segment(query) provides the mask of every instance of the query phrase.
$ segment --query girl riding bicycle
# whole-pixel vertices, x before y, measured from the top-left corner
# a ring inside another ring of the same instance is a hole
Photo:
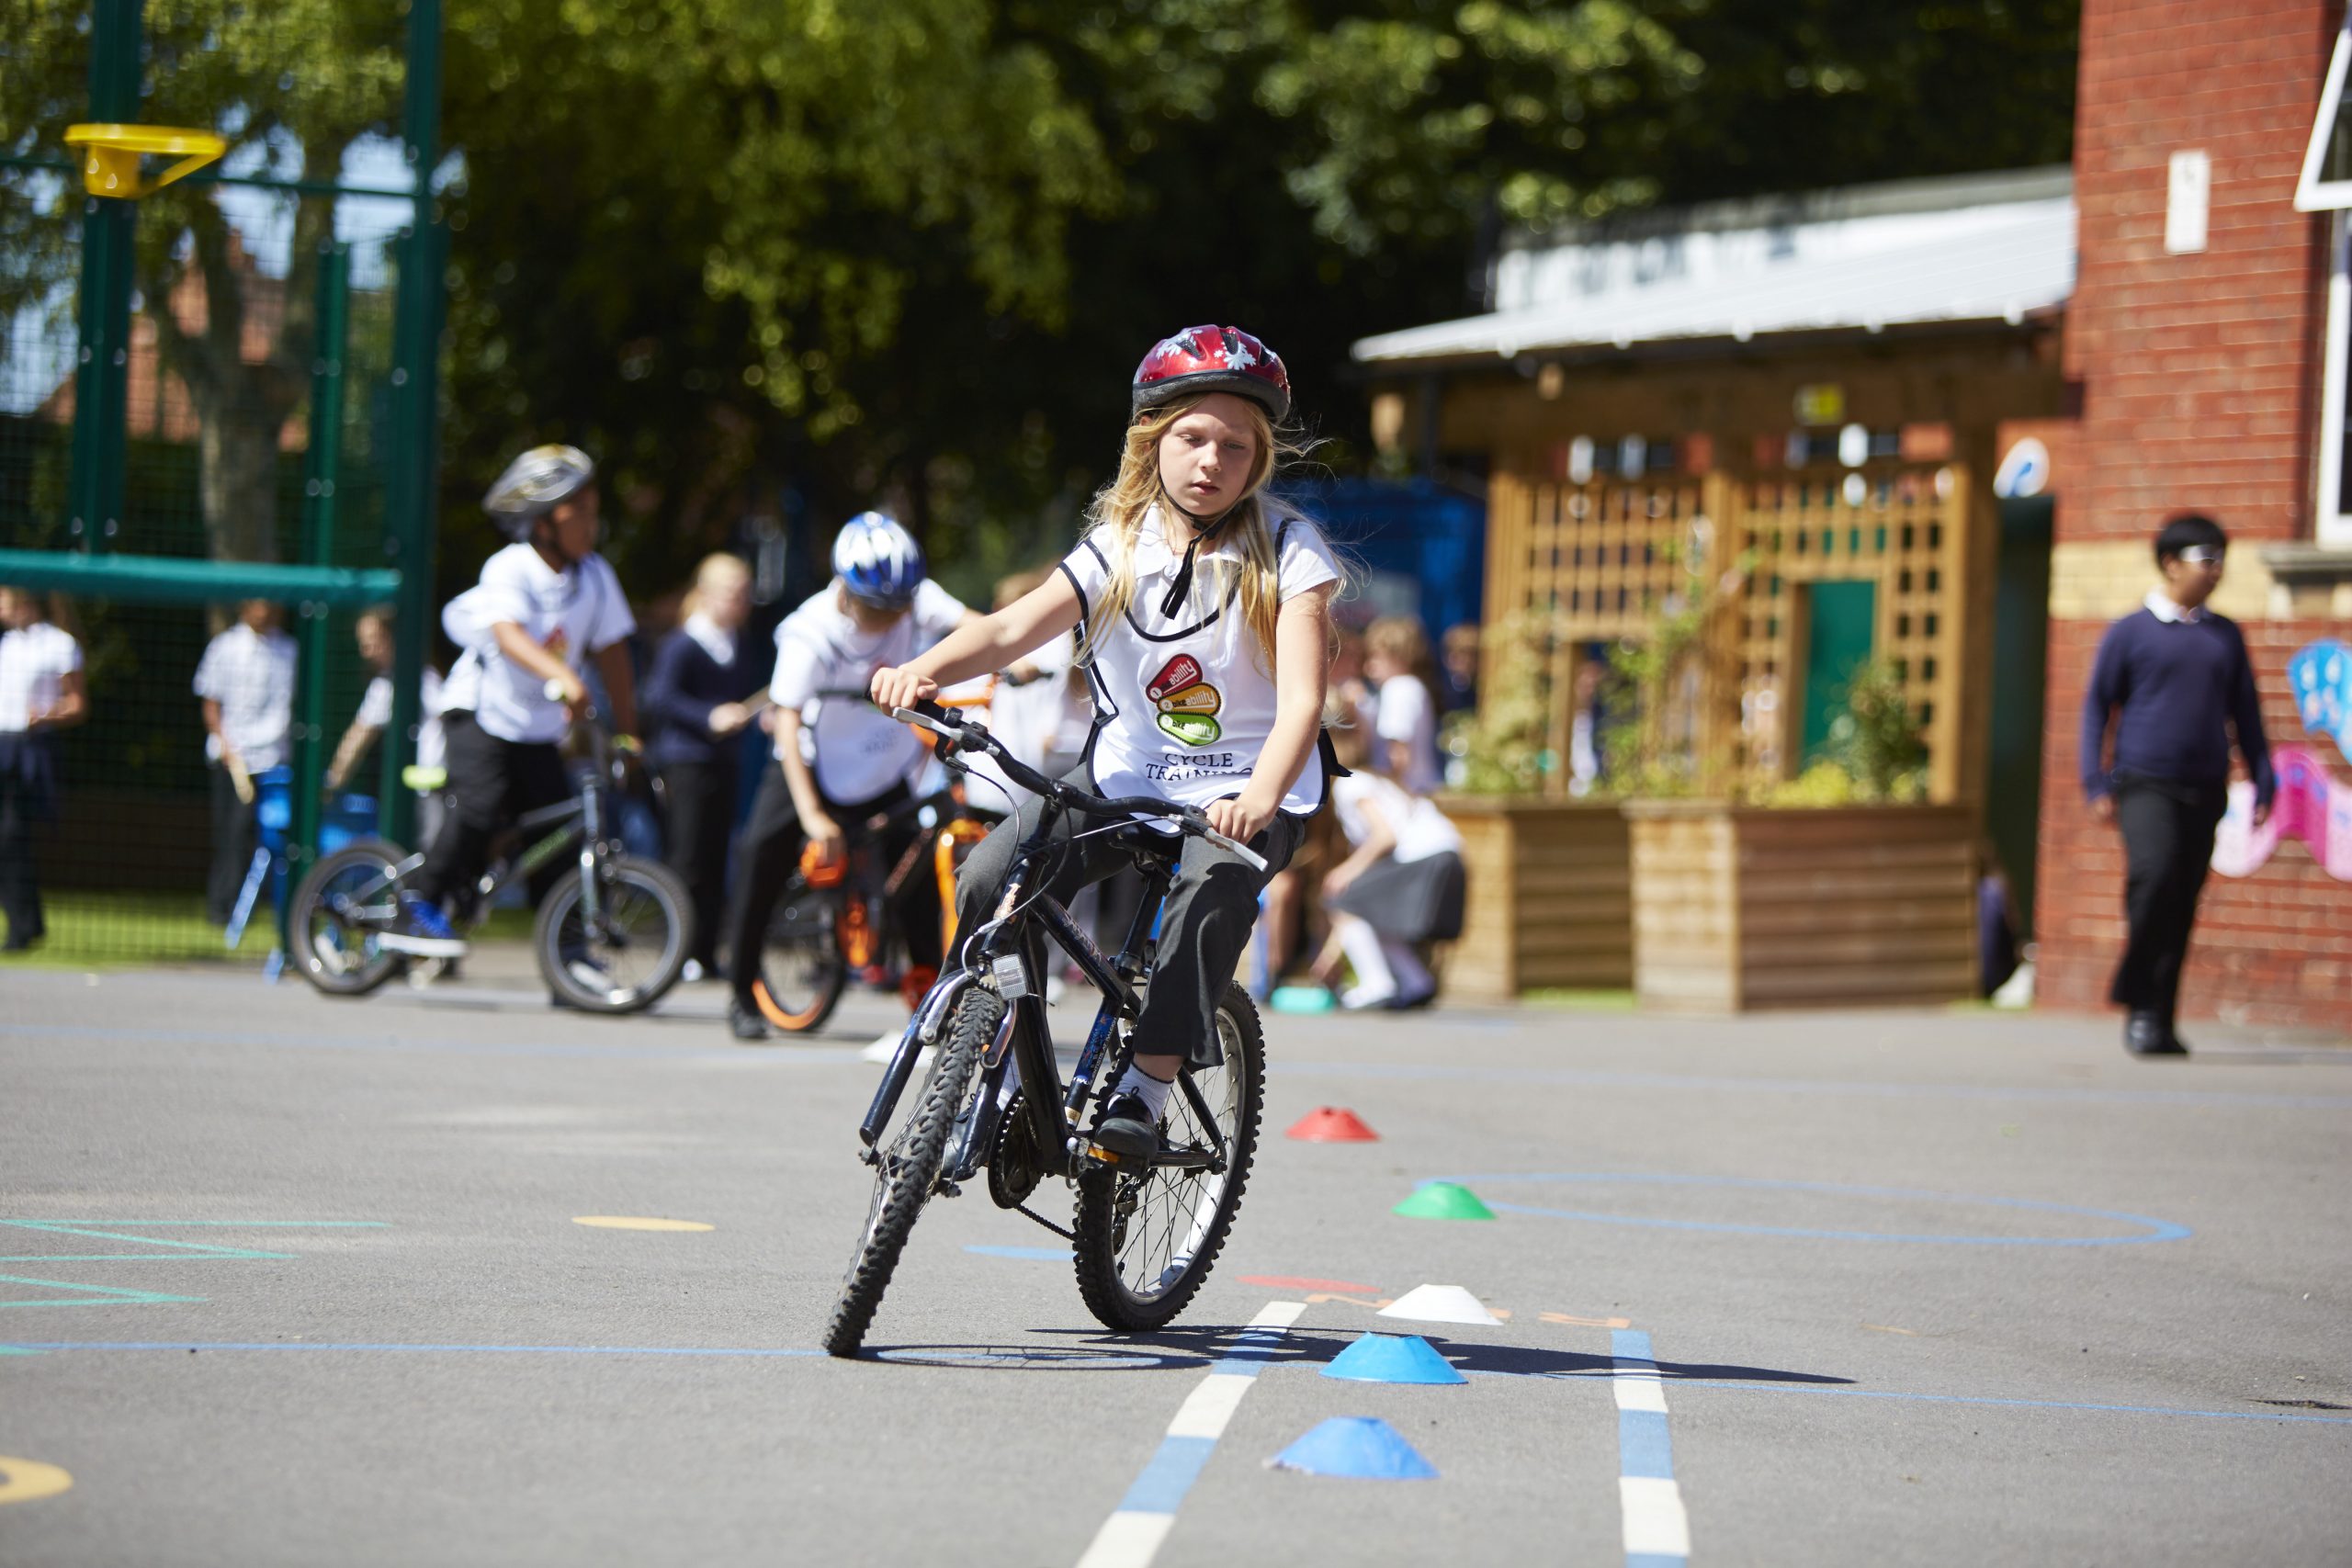
[[[997,670],[1077,627],[1098,715],[1093,740],[1074,781],[1102,795],[1147,795],[1204,807],[1216,830],[1249,844],[1267,863],[1263,871],[1195,836],[1183,839],[1175,886],[1164,904],[1150,986],[1131,1035],[1133,1063],[1107,1100],[1095,1141],[1122,1156],[1150,1156],[1171,1084],[1187,1061],[1207,1068],[1219,1060],[1213,1014],[1248,942],[1265,881],[1296,852],[1305,820],[1323,806],[1327,778],[1317,744],[1333,639],[1328,609],[1341,573],[1318,529],[1262,492],[1283,450],[1275,430],[1292,404],[1281,359],[1250,333],[1214,325],[1188,329],[1154,345],[1133,378],[1130,423],[1116,479],[1093,500],[1088,533],[1048,581],[1006,609],[961,628],[917,659],[875,674],[870,692],[883,708],[903,707]],[[957,931],[970,933],[989,921],[1037,807],[1032,803],[975,849],[957,880]],[[1059,899],[1116,870],[1125,858],[1069,817],[1056,829],[1067,859],[1048,891]]]

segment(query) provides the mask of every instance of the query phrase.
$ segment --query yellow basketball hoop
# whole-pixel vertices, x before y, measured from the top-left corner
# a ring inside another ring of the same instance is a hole
[[[86,148],[84,168],[85,188],[90,195],[119,199],[136,199],[151,193],[221,157],[228,144],[222,136],[199,130],[126,124],[81,124],[69,127],[64,135],[66,144]],[[141,158],[150,155],[179,159],[144,184],[140,177]]]

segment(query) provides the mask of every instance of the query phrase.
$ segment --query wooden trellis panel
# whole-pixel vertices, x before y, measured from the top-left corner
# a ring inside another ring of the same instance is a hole
[[[1866,581],[1876,585],[1872,649],[1899,668],[1930,752],[1930,799],[1957,798],[1969,478],[1962,466],[1884,463],[1824,474],[1662,476],[1638,482],[1549,483],[1500,474],[1490,491],[1487,604],[1493,620],[1518,615],[1546,622],[1564,641],[1638,637],[1687,602],[1701,582],[1716,585],[1720,682],[1736,688],[1737,720],[1721,727],[1737,766],[1776,776],[1793,771],[1801,724],[1796,680],[1804,662],[1798,588],[1816,582]]]

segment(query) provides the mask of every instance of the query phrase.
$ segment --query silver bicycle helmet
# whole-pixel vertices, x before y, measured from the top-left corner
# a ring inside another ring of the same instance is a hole
[[[586,454],[569,445],[550,444],[531,448],[514,458],[483,497],[483,509],[510,538],[527,543],[536,519],[593,482],[596,466]]]

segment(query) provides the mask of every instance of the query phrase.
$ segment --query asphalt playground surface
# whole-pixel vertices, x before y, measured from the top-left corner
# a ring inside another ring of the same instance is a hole
[[[815,1352],[867,1195],[853,1133],[877,1073],[857,1052],[901,1016],[885,998],[854,997],[821,1038],[744,1048],[725,1038],[716,987],[688,987],[639,1021],[562,1014],[492,966],[468,985],[340,1003],[244,975],[12,973],[0,994],[0,1565],[952,1562],[1225,1568],[1258,1563],[2158,1563],[2352,1562],[2352,1050],[2208,1026],[2188,1062],[2127,1060],[2107,1019],[1939,1010],[1707,1021],[1540,1010],[1269,1020],[1268,1134],[1231,1244],[1197,1303],[1163,1336],[1116,1337],[1085,1314],[1059,1238],[973,1192],[928,1209],[859,1361]],[[1410,1481],[1304,1473],[1267,1462],[1329,1417],[1375,1417],[1438,1474]],[[1339,1381],[1320,1371],[1371,1331],[1422,1337],[1466,1378],[1448,1387]],[[1463,1286],[1498,1320],[1472,1325],[1379,1316],[1379,1306],[1426,1284]],[[1497,1210],[1491,1222],[1399,1218],[1391,1207],[1430,1179],[1460,1179]],[[1309,1145],[1281,1133],[1321,1104],[1352,1107],[1380,1141]],[[590,1227],[591,1215],[692,1222],[694,1230]]]

